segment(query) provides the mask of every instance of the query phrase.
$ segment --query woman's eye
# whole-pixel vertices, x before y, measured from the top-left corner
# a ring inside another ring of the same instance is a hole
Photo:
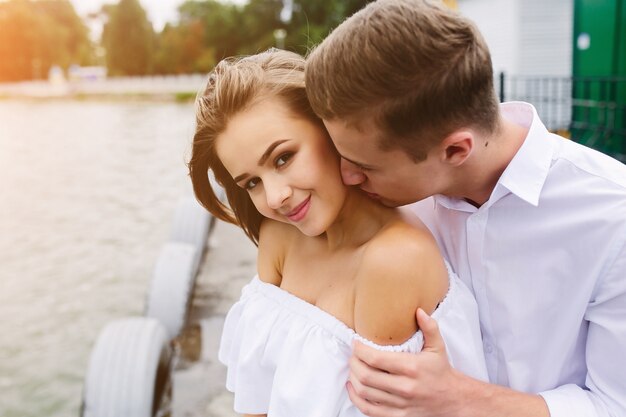
[[[244,183],[244,187],[246,190],[250,190],[254,188],[258,183],[261,180],[257,177],[253,178]]]
[[[275,165],[276,167],[280,167],[284,165],[292,158],[293,154],[293,153],[288,152],[290,153],[284,153],[278,156],[275,161]]]

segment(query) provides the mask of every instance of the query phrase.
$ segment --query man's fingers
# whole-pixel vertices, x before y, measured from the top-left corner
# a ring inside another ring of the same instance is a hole
[[[392,395],[388,392],[368,386],[363,384],[355,374],[351,374],[349,381],[349,384],[357,395],[361,398],[369,402],[380,405],[398,408],[403,408],[406,404],[406,400],[401,397]]]
[[[398,377],[370,366],[356,357],[351,357],[349,362],[350,366],[350,380],[361,386],[367,386],[378,390],[385,391],[390,387],[394,387],[394,379],[397,379]]]
[[[410,353],[398,352],[388,352],[377,350],[357,341],[353,346],[353,356],[373,368],[395,375],[412,375],[412,368],[406,364],[412,363],[411,360],[415,360],[415,355]]]
[[[378,401],[382,401],[389,405],[393,404],[398,406],[402,406],[406,403],[405,399],[411,398],[415,385],[415,378],[411,376],[399,375],[391,374],[372,367],[354,356],[350,360],[350,379],[357,388],[357,391],[361,392],[365,389],[370,389],[382,392],[375,395]],[[415,355],[410,355],[412,360],[416,360]],[[388,400],[391,396],[395,397],[395,400]]]
[[[444,342],[439,330],[437,322],[420,308],[418,308],[416,315],[419,328],[422,332],[424,339],[424,343],[422,351],[441,353],[446,351]]]
[[[369,401],[359,396],[350,382],[349,381],[346,385],[348,392],[349,397],[352,402],[361,412],[367,416],[372,417],[392,417],[397,416],[399,411],[398,409],[394,409],[382,404],[377,404]]]

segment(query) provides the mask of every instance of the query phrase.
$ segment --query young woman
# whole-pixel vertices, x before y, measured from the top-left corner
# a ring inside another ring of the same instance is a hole
[[[224,60],[210,73],[207,86],[197,100],[197,125],[189,168],[196,196],[206,209],[224,221],[239,225],[258,247],[258,275],[243,289],[241,299],[232,307],[226,319],[219,357],[228,367],[227,388],[235,393],[235,412],[276,417],[337,416],[362,416],[350,402],[345,387],[352,344],[355,340],[383,350],[419,352],[424,341],[416,323],[416,310],[421,309],[436,318],[454,366],[477,378],[487,379],[474,299],[444,261],[431,234],[419,220],[385,206],[356,189],[345,187],[341,180],[340,161],[321,120],[310,109],[304,85],[304,58],[286,51],[272,50],[254,56]],[[230,208],[218,200],[209,180],[209,170],[225,190]]]

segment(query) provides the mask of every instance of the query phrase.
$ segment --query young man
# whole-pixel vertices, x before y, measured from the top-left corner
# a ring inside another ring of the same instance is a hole
[[[451,368],[435,321],[419,311],[416,319],[426,338],[422,353],[413,355],[378,352],[363,345],[355,345],[348,388],[352,401],[368,416],[583,417],[626,416],[626,166],[606,156],[548,132],[531,105],[522,102],[499,105],[494,93],[490,54],[484,41],[472,23],[444,6],[421,0],[378,0],[345,21],[309,55],[306,73],[307,90],[314,109],[324,120],[342,160],[343,182],[357,186],[384,205],[397,206],[420,201],[412,206],[435,234],[445,255],[478,301],[485,353],[491,385],[474,380]]]

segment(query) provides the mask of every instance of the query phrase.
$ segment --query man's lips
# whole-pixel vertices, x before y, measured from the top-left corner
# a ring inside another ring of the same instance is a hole
[[[302,219],[306,214],[307,213],[311,197],[310,196],[292,210],[288,213],[285,215],[292,221],[298,221]]]
[[[381,197],[378,194],[369,192],[365,190],[362,190],[368,197],[376,200],[380,200]]]

